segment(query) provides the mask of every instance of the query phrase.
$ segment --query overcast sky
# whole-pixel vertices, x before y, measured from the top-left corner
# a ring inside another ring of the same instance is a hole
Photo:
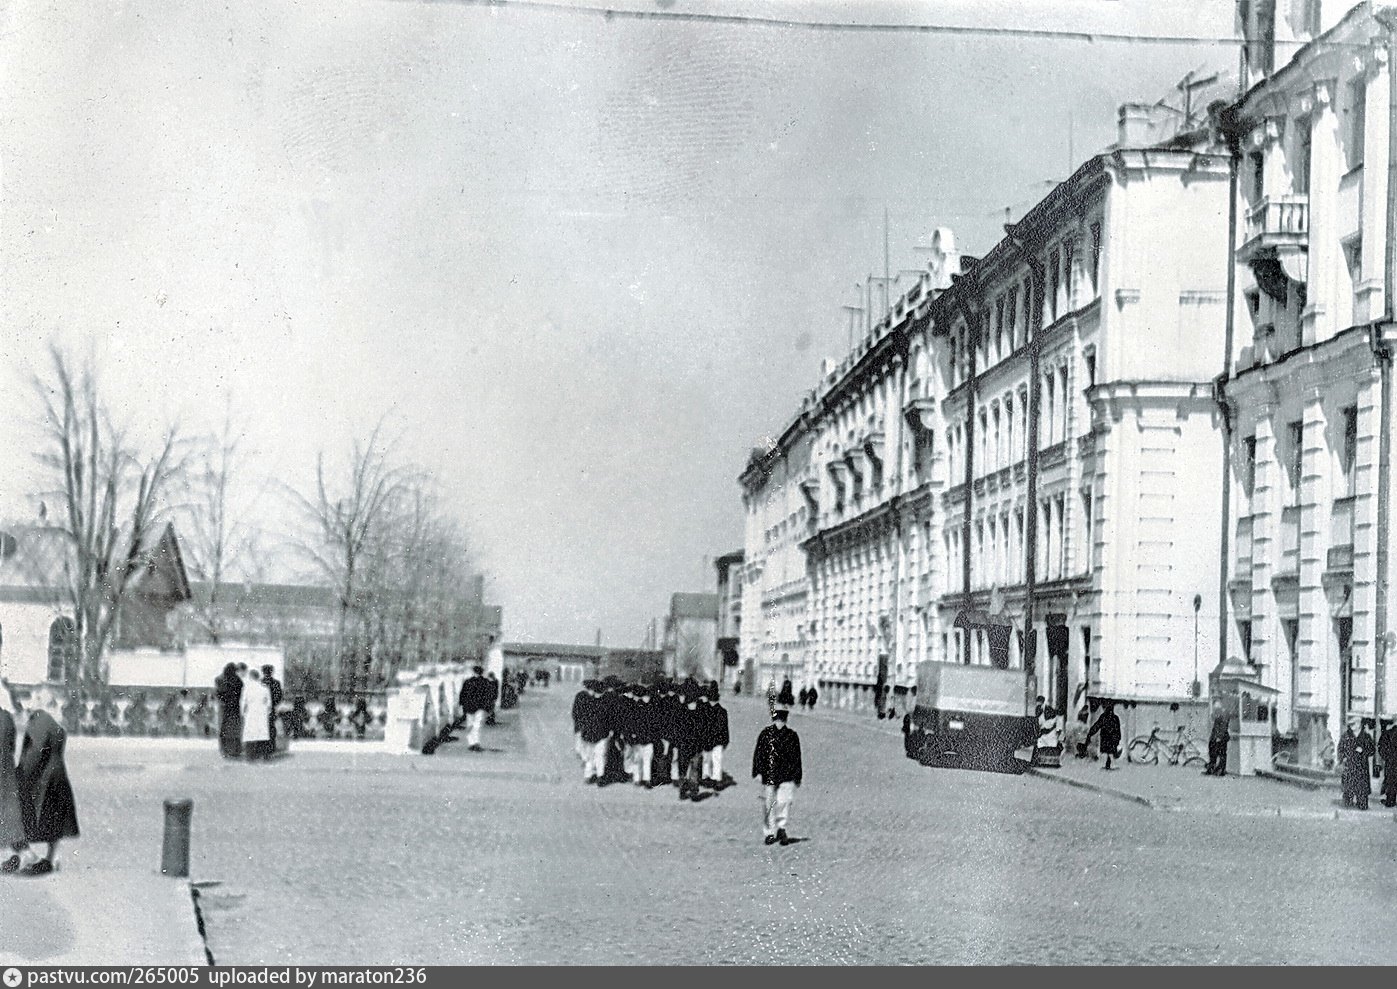
[[[670,592],[712,589],[711,558],[742,545],[739,475],[751,447],[781,429],[817,376],[820,359],[843,351],[855,282],[883,269],[883,213],[889,211],[893,271],[923,263],[912,246],[937,226],[950,226],[970,254],[991,246],[1007,205],[1019,213],[1077,161],[1113,141],[1116,104],[1160,98],[1190,68],[1235,66],[1235,48],[854,32],[622,19],[544,9],[403,0],[260,0],[219,5],[132,0],[10,0],[0,15],[0,279],[0,423],[0,512],[15,515],[33,482],[24,424],[34,409],[24,379],[52,337],[95,352],[124,413],[137,425],[175,418],[194,431],[216,425],[229,395],[252,457],[247,491],[273,479],[305,484],[318,450],[338,455],[386,414],[407,456],[432,468],[471,533],[510,639],[639,644],[647,621],[665,610]],[[666,0],[633,8],[1173,34],[1231,34],[1232,3],[1221,0],[1022,0],[1011,2],[724,4]],[[267,497],[259,510],[274,527],[283,509]]]

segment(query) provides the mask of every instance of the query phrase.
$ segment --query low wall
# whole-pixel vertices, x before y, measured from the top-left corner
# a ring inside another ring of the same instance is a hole
[[[212,689],[116,685],[73,690],[58,685],[11,686],[25,708],[46,710],[73,735],[152,737],[217,737],[220,720],[220,706]],[[386,719],[387,693],[377,692],[357,695],[329,694],[314,697],[286,695],[276,711],[281,730],[293,738],[383,741]]]

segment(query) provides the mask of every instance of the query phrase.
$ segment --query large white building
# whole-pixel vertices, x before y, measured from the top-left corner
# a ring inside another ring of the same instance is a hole
[[[1263,682],[1279,691],[1275,714],[1277,734],[1293,740],[1302,761],[1317,762],[1350,716],[1392,715],[1397,681],[1391,661],[1393,598],[1391,464],[1393,323],[1389,170],[1391,141],[1393,29],[1384,5],[1343,2],[1238,5],[1247,40],[1243,69],[1250,88],[1229,114],[1237,172],[1233,348],[1222,378],[1228,416],[1228,540],[1222,547],[1229,651],[1259,668]]]
[[[759,691],[772,681],[779,686],[788,677],[795,685],[808,680],[809,649],[806,564],[802,545],[814,508],[807,482],[812,441],[804,424],[809,411],[808,403],[775,441],[753,451],[740,478],[746,515],[741,582],[739,658],[749,672],[748,681]]]
[[[1217,625],[1215,547],[1222,520],[1216,480],[1222,453],[1211,384],[1225,345],[1227,158],[1208,146],[1207,132],[1181,133],[1162,146],[1135,148],[1135,130],[1157,137],[1128,106],[1122,110],[1122,140],[1115,149],[1091,158],[1024,216],[993,249],[932,305],[932,348],[945,393],[940,416],[950,469],[940,536],[950,566],[940,603],[940,654],[960,662],[1033,667],[1047,702],[1074,710],[1082,694],[1160,708],[1189,704],[1212,665]]]

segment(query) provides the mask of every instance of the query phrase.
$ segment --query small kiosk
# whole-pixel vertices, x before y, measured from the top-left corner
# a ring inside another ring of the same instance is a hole
[[[1227,769],[1231,775],[1254,776],[1257,769],[1269,769],[1271,764],[1276,702],[1279,691],[1260,683],[1260,670],[1231,656],[1215,668],[1209,676],[1209,697],[1228,714],[1230,739],[1228,744]]]

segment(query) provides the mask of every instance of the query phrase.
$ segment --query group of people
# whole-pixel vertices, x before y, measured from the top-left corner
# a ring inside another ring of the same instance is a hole
[[[274,667],[267,663],[259,670],[244,663],[228,663],[214,685],[220,708],[220,752],[224,758],[234,759],[244,757],[250,761],[265,761],[275,753],[277,736],[276,711],[283,698],[283,686],[274,674]]]
[[[702,684],[690,677],[679,683],[666,679],[652,685],[625,682],[613,677],[602,680],[586,680],[572,704],[575,749],[582,763],[584,782],[601,786],[626,781],[645,788],[674,784],[679,787],[679,800],[697,799],[704,788],[722,790],[735,782],[723,769],[724,752],[730,741],[728,713],[720,702],[717,682]]]
[[[66,731],[50,714],[41,710],[27,712],[5,684],[0,681],[0,873],[33,877],[53,873],[60,841],[80,836],[74,797],[64,761]],[[16,748],[21,728],[24,736],[16,763]],[[35,846],[46,845],[45,853],[40,855]]]
[[[1381,792],[1384,807],[1397,807],[1397,727],[1391,720],[1383,719],[1380,736],[1375,743],[1369,729],[1373,725],[1370,719],[1353,718],[1346,726],[1336,748],[1337,761],[1341,770],[1342,796],[1344,805],[1367,811],[1371,794],[1372,762],[1375,755],[1379,758],[1384,770]]]
[[[626,682],[614,677],[603,680],[587,680],[574,698],[572,708],[575,749],[582,765],[584,783],[601,786],[624,781],[646,789],[672,784],[679,787],[679,800],[699,801],[705,787],[717,792],[737,783],[723,768],[724,755],[731,742],[728,712],[720,702],[718,682],[700,683],[691,676],[680,682],[666,679],[650,685]],[[786,828],[795,791],[804,781],[799,735],[787,725],[790,707],[773,688],[770,700],[771,723],[759,733],[753,753],[752,777],[762,783],[763,840],[766,845],[792,843]]]
[[[769,709],[773,709],[778,705],[789,708],[793,707],[798,703],[802,709],[814,709],[818,700],[819,695],[816,688],[813,684],[801,688],[798,695],[794,692],[791,680],[786,677],[778,691],[774,680],[768,682],[766,694]]]

